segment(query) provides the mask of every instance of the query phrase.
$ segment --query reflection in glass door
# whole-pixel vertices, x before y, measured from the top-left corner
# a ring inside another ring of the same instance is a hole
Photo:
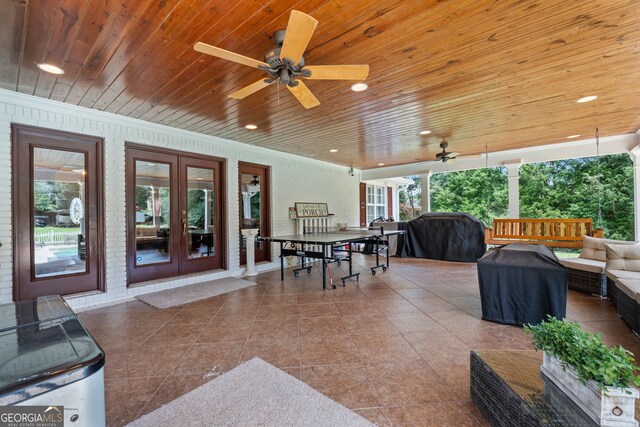
[[[84,223],[85,213],[85,158],[84,153],[35,147],[33,151],[33,206],[34,216],[32,232],[32,238],[34,250],[34,277],[39,278],[86,272],[86,246],[87,240]]]
[[[55,294],[65,295],[79,292],[102,289],[102,264],[101,159],[102,141],[98,138],[18,125],[13,125],[12,130],[13,147],[14,199],[14,299],[25,300],[44,295]]]
[[[214,171],[210,169],[187,167],[187,195],[186,218],[185,217],[188,237],[187,241],[188,255],[190,259],[202,257],[215,256],[216,252],[214,234],[215,229],[214,180]]]
[[[136,265],[141,265],[170,262],[169,241],[169,235],[171,227],[171,202],[170,165],[165,163],[159,163],[142,160],[136,160],[135,165],[136,184],[135,193],[135,219]]]
[[[239,165],[239,173],[240,221],[240,230],[245,229],[258,229],[258,232],[253,243],[255,247],[255,262],[261,262],[270,260],[270,244],[259,240],[259,236],[265,236],[269,235],[269,182],[268,167],[260,165],[245,163],[240,162]],[[240,264],[246,264],[246,245],[248,244],[245,237],[240,232],[241,251]]]

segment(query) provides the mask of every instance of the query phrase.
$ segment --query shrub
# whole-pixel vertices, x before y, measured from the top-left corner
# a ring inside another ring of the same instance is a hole
[[[536,326],[526,325],[524,330],[532,335],[534,347],[538,350],[542,350],[552,355],[562,362],[563,366],[570,365],[575,371],[579,379],[583,384],[592,379],[604,392],[609,387],[619,387],[624,388],[633,385],[640,385],[640,377],[635,374],[640,368],[635,366],[633,354],[621,346],[611,348],[603,343],[601,334],[591,334],[581,330],[579,325],[575,322],[560,321],[549,315],[547,320]]]

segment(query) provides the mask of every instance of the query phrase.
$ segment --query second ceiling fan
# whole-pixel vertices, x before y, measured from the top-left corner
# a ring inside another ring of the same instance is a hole
[[[286,30],[277,31],[274,35],[276,46],[266,53],[264,62],[200,42],[194,44],[194,50],[203,53],[259,69],[267,73],[268,77],[259,80],[229,95],[229,97],[236,99],[242,99],[276,82],[286,85],[287,89],[292,93],[305,108],[311,108],[321,104],[300,78],[323,80],[363,80],[367,78],[369,70],[369,65],[325,65],[305,66],[303,54],[318,23],[314,18],[301,12],[292,10]]]

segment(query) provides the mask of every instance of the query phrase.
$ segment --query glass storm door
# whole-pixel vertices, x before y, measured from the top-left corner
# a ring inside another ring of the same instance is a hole
[[[15,125],[13,129],[14,159],[14,205],[15,237],[14,265],[15,271],[14,300],[25,300],[44,295],[55,294],[63,295],[101,289],[102,275],[101,160],[102,141],[98,138]]]
[[[269,196],[270,192],[269,183],[269,170],[267,166],[239,162],[239,173],[240,223],[240,230],[248,228],[254,228],[258,229],[258,233],[254,242],[255,248],[255,262],[270,261],[270,244],[257,239],[258,236],[268,236],[270,233],[270,221]],[[241,245],[240,260],[241,265],[246,263],[246,248],[247,242],[240,231],[240,241]]]
[[[222,162],[203,158],[192,158],[173,152],[157,151],[127,143],[127,210],[128,224],[127,233],[128,283],[133,283],[222,268],[223,250],[221,183],[220,179]]]

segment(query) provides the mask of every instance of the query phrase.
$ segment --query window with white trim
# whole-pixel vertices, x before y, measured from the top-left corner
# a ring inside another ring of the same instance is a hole
[[[371,185],[367,185],[366,190],[366,218],[367,224],[380,217],[386,218],[387,206],[387,194],[386,187]]]

